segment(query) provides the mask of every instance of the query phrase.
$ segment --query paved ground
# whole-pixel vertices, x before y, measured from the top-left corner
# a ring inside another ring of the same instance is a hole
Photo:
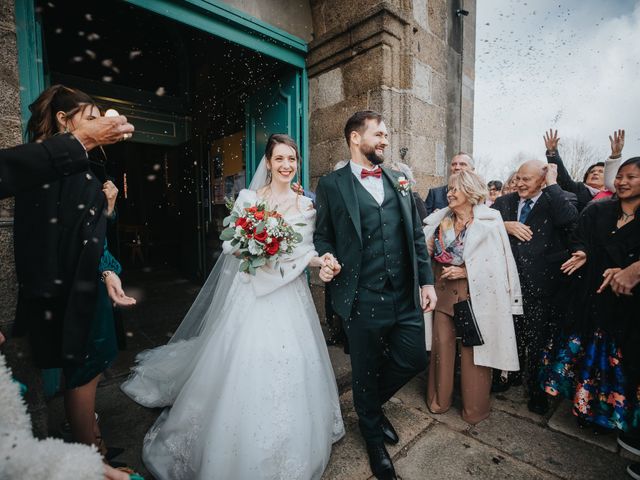
[[[386,406],[387,415],[395,426],[401,438],[400,444],[390,449],[399,476],[404,480],[447,479],[624,479],[627,461],[618,451],[614,436],[596,437],[591,432],[578,429],[566,403],[556,403],[552,412],[543,417],[528,412],[521,387],[493,397],[492,416],[474,427],[461,420],[458,407],[440,415],[429,414],[425,404],[426,376],[420,375],[402,389]],[[119,387],[136,352],[164,342],[188,307],[197,291],[197,287],[184,281],[172,280],[169,273],[149,272],[150,277],[142,276],[147,287],[139,292],[142,299],[137,309],[126,313],[128,345],[98,390],[97,410],[100,414],[103,435],[109,444],[126,448],[126,452],[117,459],[128,464],[150,478],[140,459],[142,437],[160,412],[136,405],[119,391]],[[371,477],[364,446],[357,430],[357,418],[353,410],[349,379],[350,374],[348,358],[336,347],[330,347],[330,354],[341,391],[342,408],[347,434],[334,448],[324,479],[363,480]],[[58,397],[51,401],[49,410],[52,433],[63,420],[62,400]],[[171,302],[161,301],[171,297]]]

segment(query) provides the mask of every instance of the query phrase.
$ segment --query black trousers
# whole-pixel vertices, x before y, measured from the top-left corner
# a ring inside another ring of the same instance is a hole
[[[359,287],[352,309],[351,317],[344,322],[344,328],[349,342],[352,371],[352,381],[354,405],[359,418],[359,427],[366,442],[371,444],[382,443],[383,437],[381,428],[382,406],[396,392],[412,378],[427,367],[427,358],[423,314],[419,309],[415,308],[411,288],[394,289],[388,282],[383,291],[379,293]]]
[[[551,298],[547,297],[524,295],[523,300],[524,315],[514,317],[514,321],[520,367],[526,383],[529,396],[543,393],[540,383],[540,372],[542,365],[542,352],[557,335],[557,316],[558,311]]]

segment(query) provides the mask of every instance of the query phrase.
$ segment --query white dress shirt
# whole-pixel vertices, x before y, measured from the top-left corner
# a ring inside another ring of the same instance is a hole
[[[532,200],[531,207],[532,210],[535,205],[535,204],[542,194],[542,189],[538,194],[530,199],[526,199],[520,198],[518,206],[517,215],[517,221],[519,221],[521,212],[525,202],[528,200]]]
[[[365,178],[361,178],[361,174],[362,170],[367,170],[371,171],[381,167],[377,166],[373,169],[368,169],[352,161],[349,161],[351,169],[353,174],[361,184],[372,196],[379,205],[382,205],[384,198],[384,187],[382,177],[378,178],[371,176]]]

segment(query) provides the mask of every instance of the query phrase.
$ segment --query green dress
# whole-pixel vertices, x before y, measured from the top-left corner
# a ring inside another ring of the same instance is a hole
[[[86,361],[82,364],[63,368],[66,389],[76,388],[86,384],[109,367],[116,357],[118,350],[114,319],[112,302],[108,296],[105,284],[100,282],[98,289],[96,308],[88,340]],[[120,264],[111,254],[108,250],[106,240],[99,266],[99,275],[106,271],[112,271],[119,275],[122,269]]]

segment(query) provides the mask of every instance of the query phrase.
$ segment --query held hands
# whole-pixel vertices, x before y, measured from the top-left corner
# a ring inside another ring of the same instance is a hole
[[[107,201],[107,216],[111,216],[115,208],[115,204],[118,193],[118,189],[112,181],[108,181],[103,184],[103,188],[102,190],[106,197]]]
[[[611,158],[616,158],[620,157],[624,146],[625,131],[623,128],[613,132],[613,137],[609,136],[611,147]]]
[[[122,288],[121,281],[118,275],[113,272],[112,273],[104,277],[104,281],[107,291],[109,298],[113,301],[116,306],[130,306],[136,304],[136,299],[132,297],[126,295]]]
[[[587,259],[587,254],[583,251],[580,250],[573,253],[570,259],[565,262],[561,265],[561,271],[567,275],[571,275],[585,264]]]
[[[434,286],[432,285],[428,285],[420,287],[420,295],[421,307],[423,312],[427,313],[433,311],[436,305],[437,299]]]
[[[522,241],[527,241],[531,240],[533,236],[532,231],[530,227],[522,223],[515,221],[505,221],[504,224],[506,230],[508,234],[517,238]]]
[[[99,145],[112,144],[125,139],[125,135],[131,135],[134,131],[134,126],[128,122],[125,116],[120,115],[112,117],[99,117],[92,120],[81,120],[72,134],[80,141],[87,151],[92,149]]]
[[[322,281],[326,283],[330,282],[333,278],[339,274],[342,268],[339,262],[334,256],[329,253],[325,253],[322,257],[316,257],[321,261],[320,268],[319,276]]]
[[[442,272],[441,278],[449,280],[454,280],[467,278],[467,274],[466,267],[462,266],[449,266],[447,267],[443,267]]]
[[[560,139],[557,135],[557,130],[550,129],[549,132],[545,132],[544,139],[546,149],[550,151],[557,151],[558,143]]]

